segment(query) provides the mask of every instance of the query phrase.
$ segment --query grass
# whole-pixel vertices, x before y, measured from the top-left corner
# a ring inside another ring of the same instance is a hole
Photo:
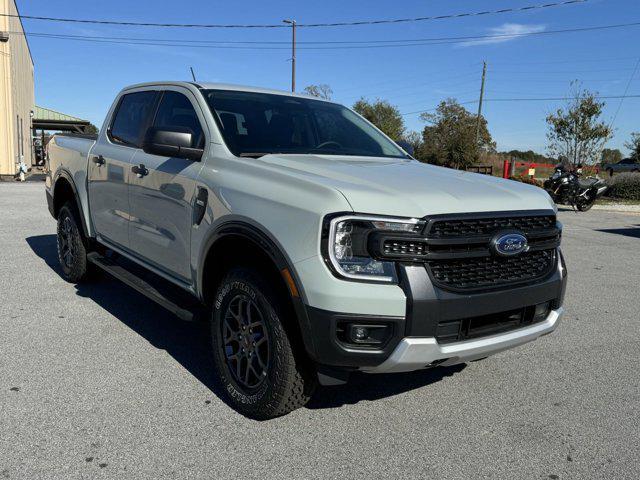
[[[640,200],[621,199],[617,198],[606,197],[602,197],[596,201],[598,204],[607,205],[640,205]]]

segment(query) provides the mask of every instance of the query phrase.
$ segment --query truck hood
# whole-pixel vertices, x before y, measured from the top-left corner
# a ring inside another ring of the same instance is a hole
[[[546,191],[537,187],[509,180],[420,163],[416,160],[372,157],[273,154],[264,156],[258,160],[296,176],[301,176],[337,189],[343,194],[355,212],[408,217],[420,217],[433,214],[544,209],[556,209]]]

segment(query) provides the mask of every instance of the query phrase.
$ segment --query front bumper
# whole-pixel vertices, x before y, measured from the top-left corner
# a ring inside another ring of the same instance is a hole
[[[533,340],[554,330],[557,326],[561,317],[567,278],[565,264],[559,251],[559,260],[555,269],[550,276],[534,284],[517,286],[509,289],[472,293],[459,293],[443,290],[433,285],[424,267],[410,264],[400,265],[401,288],[406,298],[405,314],[401,316],[342,313],[305,306],[304,311],[308,334],[305,342],[309,354],[318,365],[341,370],[358,370],[370,372],[395,372],[415,370],[437,364],[450,365],[478,359]],[[543,319],[529,324],[525,323],[502,330],[488,331],[483,335],[441,343],[437,342],[442,332],[442,326],[478,317],[497,318],[505,313],[549,302],[551,309]],[[360,348],[356,345],[345,343],[340,334],[345,324],[360,324],[387,325],[391,332],[389,338],[377,348]]]
[[[545,320],[532,326],[497,335],[451,344],[439,345],[435,338],[404,338],[385,361],[376,367],[362,369],[372,373],[390,373],[412,371],[435,365],[448,366],[480,359],[534,340],[541,336],[552,332],[558,325],[565,311],[561,307],[551,311]]]

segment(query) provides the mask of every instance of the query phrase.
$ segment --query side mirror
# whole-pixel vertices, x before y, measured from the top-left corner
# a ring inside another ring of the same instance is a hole
[[[192,147],[193,137],[193,133],[190,128],[174,126],[166,128],[150,127],[146,132],[142,146],[143,151],[146,153],[160,156],[182,158],[198,161],[201,160],[204,150],[201,148],[196,148]]]
[[[406,141],[402,140],[400,140],[396,142],[394,142],[412,157],[414,153],[414,149],[412,145]]]

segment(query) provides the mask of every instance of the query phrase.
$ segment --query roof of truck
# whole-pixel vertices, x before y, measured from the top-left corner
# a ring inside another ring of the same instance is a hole
[[[272,94],[273,94],[304,98],[327,101],[332,102],[327,100],[302,93],[296,93],[280,90],[249,86],[230,84],[206,82],[170,81],[157,81],[153,82],[147,82],[128,86],[124,90],[135,88],[153,86],[165,86],[170,85],[187,87],[192,86],[202,89],[224,90],[250,92]]]

